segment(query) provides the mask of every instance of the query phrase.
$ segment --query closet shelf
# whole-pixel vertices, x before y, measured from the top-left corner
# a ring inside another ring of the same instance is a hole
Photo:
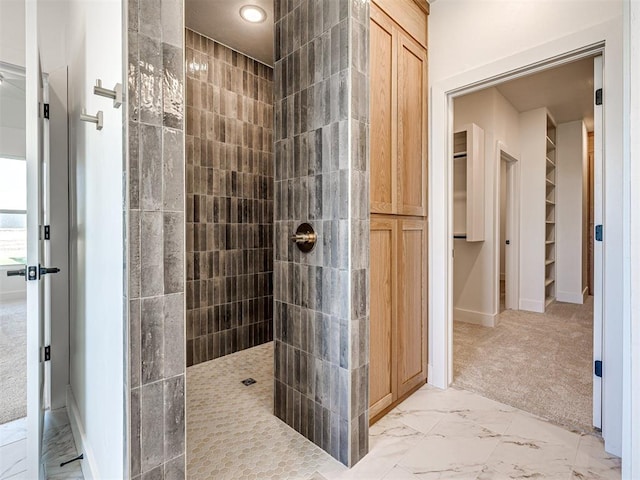
[[[546,160],[549,165],[551,165],[552,168],[555,168],[556,164],[548,157],[546,157]]]
[[[550,285],[555,282],[553,278],[547,278],[545,281],[545,287]]]
[[[546,259],[545,266],[547,266],[551,265],[555,263],[555,260],[551,259],[548,259],[547,261]]]
[[[545,242],[546,245],[550,245],[555,244],[555,241],[554,240],[550,240]]]
[[[549,179],[547,177],[546,181],[548,187],[549,186],[555,187],[555,183]]]
[[[548,135],[546,138],[547,146],[547,152],[548,152],[555,149],[555,144]]]
[[[547,298],[546,296],[545,307],[546,307],[550,305],[554,301],[554,297],[552,296],[548,296]]]
[[[549,225],[555,225],[555,221],[546,221],[546,224]]]
[[[550,200],[546,200],[546,204],[549,205],[555,205],[555,202],[554,202]]]
[[[454,153],[453,158],[456,159],[460,159],[465,158],[467,157],[467,153],[465,150],[464,152],[460,152]]]

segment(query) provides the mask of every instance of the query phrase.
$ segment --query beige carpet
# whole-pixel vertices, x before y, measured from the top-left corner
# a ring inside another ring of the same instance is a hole
[[[25,300],[0,303],[0,425],[26,415],[26,309]]]
[[[454,385],[461,387],[540,416],[558,424],[581,431],[592,431],[592,380],[593,300],[591,296],[585,305],[555,303],[550,306],[545,314],[508,310],[500,314],[498,327],[488,328],[461,322],[454,322]]]

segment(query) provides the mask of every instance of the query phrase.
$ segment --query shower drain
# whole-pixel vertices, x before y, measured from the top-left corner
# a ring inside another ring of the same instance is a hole
[[[241,383],[246,386],[249,386],[258,382],[254,379],[252,378],[248,378],[243,380],[242,381]]]

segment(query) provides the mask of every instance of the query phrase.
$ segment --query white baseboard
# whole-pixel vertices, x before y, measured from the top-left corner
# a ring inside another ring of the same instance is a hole
[[[26,300],[26,291],[23,289],[18,291],[0,292],[0,302],[9,302],[22,300]],[[1,270],[0,273],[4,273]]]
[[[480,312],[458,308],[456,307],[454,310],[453,315],[454,321],[460,321],[464,322],[483,326],[488,327],[495,327],[497,324],[497,315],[493,314],[488,314]]]
[[[81,467],[85,480],[93,480],[99,478],[94,456],[86,435],[79,410],[70,384],[67,388],[67,412],[69,417],[73,435],[79,450],[85,456],[81,462]]]
[[[545,304],[544,300],[542,301],[526,299],[520,299],[519,306],[519,310],[529,311],[534,312],[540,313],[544,313],[545,309]]]
[[[558,291],[556,295],[556,300],[560,302],[570,303],[577,304],[583,304],[586,298],[584,293],[588,293],[586,289],[582,292],[568,292]]]

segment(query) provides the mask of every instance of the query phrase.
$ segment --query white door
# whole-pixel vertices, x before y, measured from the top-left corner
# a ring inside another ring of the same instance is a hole
[[[517,159],[501,149],[500,154],[500,162],[505,164],[504,194],[505,196],[505,264],[504,268],[505,274],[505,309],[518,310],[518,284],[519,278],[518,261],[519,253],[518,249],[519,243],[519,228],[518,207],[519,195],[516,178]]]
[[[44,327],[45,311],[44,280],[48,274],[57,272],[57,268],[49,268],[45,265],[43,235],[43,210],[44,186],[43,163],[45,159],[45,127],[43,115],[43,80],[39,57],[37,21],[37,1],[27,0],[25,4],[26,29],[25,50],[26,96],[26,151],[27,173],[27,262],[24,273],[26,282],[27,302],[27,466],[28,478],[40,480],[44,476],[41,460],[41,456],[44,410]]]
[[[602,361],[603,315],[603,244],[606,240],[602,230],[604,206],[603,186],[603,105],[595,104],[594,109],[594,217],[595,231],[591,233],[595,236],[594,247],[594,291],[593,350],[594,364]],[[598,428],[602,428],[602,378],[596,374],[596,369],[594,365],[593,382],[593,425]],[[603,56],[594,57],[594,90],[603,89]]]

